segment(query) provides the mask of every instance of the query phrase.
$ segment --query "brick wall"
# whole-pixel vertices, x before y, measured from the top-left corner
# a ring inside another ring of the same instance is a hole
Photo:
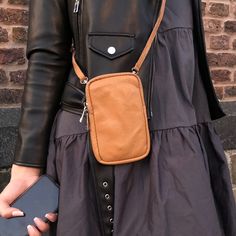
[[[26,75],[27,61],[25,57],[25,53],[27,34],[28,6],[28,0],[0,0],[0,191],[9,179],[9,174],[15,142],[17,123],[20,111],[20,102],[23,90],[23,85]],[[229,116],[225,119],[216,122],[227,155],[232,177],[233,183],[236,184],[236,143],[235,138],[236,134],[233,134],[232,128],[228,129],[228,123],[232,124],[236,127],[236,46],[236,0],[206,0],[202,2],[202,10],[204,18],[204,24],[206,36],[207,49],[212,78],[219,99],[223,101],[222,106],[226,109]]]
[[[27,0],[0,0],[0,107],[14,107],[19,106],[20,101],[22,93],[23,83],[25,78],[27,63],[25,56],[25,52],[27,32],[27,18],[28,20]]]
[[[204,24],[206,40],[207,51],[209,64],[210,65],[211,75],[219,100],[220,99],[225,102],[229,101],[234,102],[236,101],[236,1],[232,0],[206,0],[202,2],[202,9],[204,20]],[[232,174],[233,183],[236,184],[236,149],[226,151],[227,154]],[[236,196],[236,188],[234,188],[235,194]],[[232,130],[231,132],[236,132]]]
[[[204,16],[204,23],[207,46],[208,55],[212,78],[215,84],[215,87],[218,93],[218,98],[226,100],[236,100],[236,72],[235,68],[236,64],[236,2],[231,0],[232,1],[223,0],[213,1],[209,0],[202,3],[202,8]]]
[[[12,160],[16,134],[16,127],[19,116],[20,109],[19,111],[20,102],[23,90],[23,85],[26,75],[27,61],[25,57],[25,53],[27,32],[28,10],[28,0],[0,0],[0,192],[10,178],[10,165]]]

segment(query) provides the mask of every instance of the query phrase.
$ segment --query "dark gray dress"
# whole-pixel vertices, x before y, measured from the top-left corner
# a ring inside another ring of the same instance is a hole
[[[114,236],[236,236],[236,210],[227,162],[221,142],[211,120],[206,95],[198,69],[193,32],[192,9],[191,0],[167,0],[165,15],[154,44],[155,56],[152,101],[153,121],[159,127],[151,133],[152,148],[149,157],[135,163],[115,166]],[[57,223],[57,236],[100,236],[98,214],[96,208],[95,194],[92,186],[91,173],[86,148],[87,132],[84,124],[79,122],[79,115],[59,110],[54,121],[51,134],[47,165],[47,173],[59,181],[61,187],[60,194],[59,216]]]

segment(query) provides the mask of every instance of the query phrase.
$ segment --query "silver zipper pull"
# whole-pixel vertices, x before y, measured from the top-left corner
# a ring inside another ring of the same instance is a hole
[[[80,1],[81,0],[76,0],[74,5],[74,9],[73,12],[76,13],[79,11]]]
[[[81,117],[79,121],[81,122],[79,123],[82,123],[84,116],[87,111],[87,107],[86,103],[84,103],[84,107]]]

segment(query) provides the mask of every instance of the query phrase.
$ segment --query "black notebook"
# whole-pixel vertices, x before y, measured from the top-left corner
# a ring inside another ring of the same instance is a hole
[[[32,185],[28,188],[11,203],[11,206],[15,207],[21,210],[25,213],[25,216],[19,216],[7,219],[0,216],[0,236],[28,236],[27,225],[35,225],[33,218],[38,217],[48,223],[48,219],[44,215],[49,212],[54,212],[54,213],[58,211],[59,191],[59,186],[57,182],[50,176],[46,174],[40,176],[38,180]]]

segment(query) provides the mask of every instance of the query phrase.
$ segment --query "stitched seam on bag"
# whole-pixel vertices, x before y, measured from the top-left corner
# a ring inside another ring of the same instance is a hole
[[[93,121],[95,129],[96,133],[95,131],[95,136],[97,145],[97,149],[101,160],[103,160],[100,153],[98,142],[96,124],[95,119],[95,115],[93,115]],[[118,73],[116,73],[112,74],[114,75],[110,74],[104,76],[104,75],[98,77],[89,84],[89,87],[92,83],[92,82],[103,79],[108,77],[112,78],[110,77],[116,77]],[[121,72],[120,75],[126,75],[124,74],[130,75],[130,72]],[[92,108],[93,106],[91,97],[89,92],[88,94],[90,99],[91,105]],[[140,156],[135,158],[134,157],[130,157],[125,160],[129,159],[136,159],[140,158]],[[146,135],[146,140],[148,140],[148,136],[147,131],[145,128],[146,132],[145,131]],[[144,104],[142,99],[141,98],[142,103],[142,107],[144,110]],[[138,82],[139,89],[141,88],[140,83],[141,81]],[[132,74],[132,76],[135,76],[139,81],[139,77],[137,77],[137,76]],[[146,141],[146,147],[148,146]],[[142,92],[138,92],[141,94],[139,95],[143,95],[140,93]],[[144,119],[145,121],[145,117],[144,115]],[[124,160],[120,160],[123,161],[124,161]],[[142,97],[144,96],[140,96]],[[94,135],[93,136],[94,138]]]

